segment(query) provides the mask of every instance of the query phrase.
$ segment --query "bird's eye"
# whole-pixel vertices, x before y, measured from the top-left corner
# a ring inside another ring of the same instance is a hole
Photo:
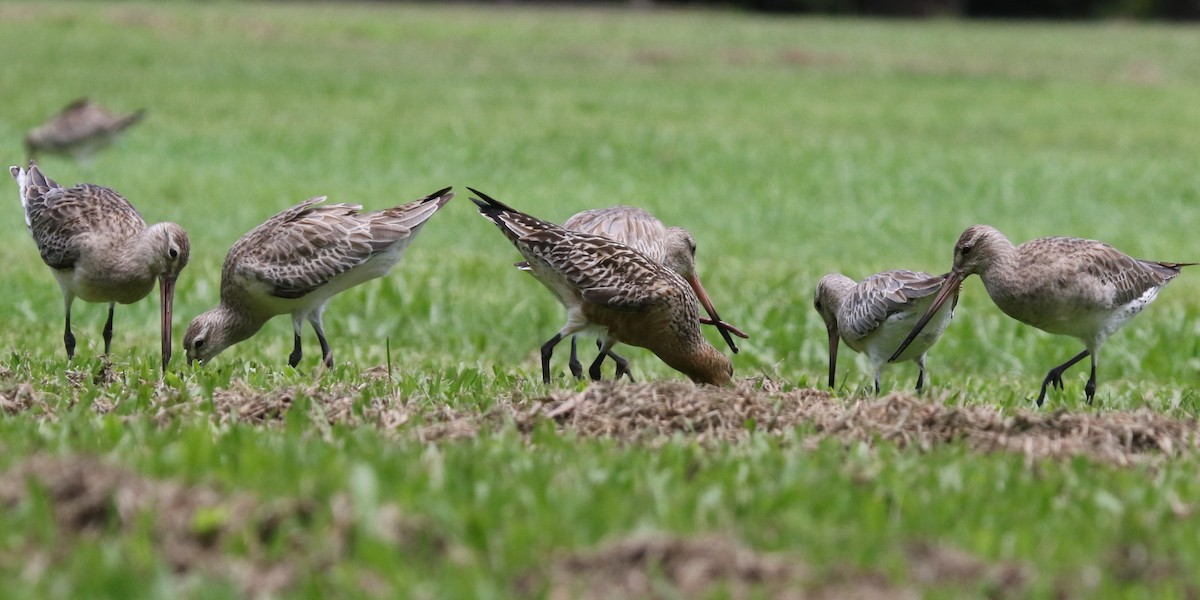
[[[961,247],[960,253],[965,256],[966,255],[970,254],[973,248],[973,246],[969,245],[965,245]]]
[[[199,350],[204,345],[205,341],[204,339],[198,339],[194,341],[193,346],[196,350]]]
[[[169,250],[169,254],[170,258],[174,259],[178,257],[179,253],[175,248],[170,248]]]

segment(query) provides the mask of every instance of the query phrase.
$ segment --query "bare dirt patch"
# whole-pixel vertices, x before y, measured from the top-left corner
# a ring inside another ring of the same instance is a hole
[[[230,579],[249,597],[277,596],[307,573],[325,571],[343,557],[352,538],[363,530],[348,498],[337,496],[326,506],[296,498],[275,498],[267,503],[247,493],[226,493],[215,488],[147,478],[94,457],[35,455],[16,464],[0,476],[0,509],[12,510],[35,495],[45,497],[59,530],[69,537],[111,535],[144,535],[148,518],[150,525],[149,539],[165,562],[178,573],[198,571]],[[404,551],[441,553],[446,547],[445,539],[422,521],[405,517],[394,505],[383,505],[372,518],[372,534]],[[31,547],[29,560],[22,556],[26,576],[36,578],[52,572],[54,561],[65,549],[40,550]],[[314,524],[320,511],[325,513],[324,522],[333,524],[317,534]]]
[[[517,586],[521,596],[544,595],[552,600],[607,600],[709,597],[715,593],[728,598],[813,599],[914,599],[921,596],[910,584],[915,583],[924,588],[968,588],[986,591],[989,597],[1018,597],[1025,591],[1027,578],[1022,566],[1004,563],[991,563],[958,549],[930,543],[913,543],[903,549],[908,570],[896,581],[882,573],[840,566],[820,573],[798,558],[784,554],[760,553],[727,536],[713,534],[694,537],[660,534],[638,535],[603,543],[598,548],[571,554],[519,579]]]

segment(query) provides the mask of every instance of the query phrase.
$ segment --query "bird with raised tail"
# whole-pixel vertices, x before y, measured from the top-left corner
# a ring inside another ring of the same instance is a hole
[[[739,350],[730,334],[746,339],[747,335],[739,329],[721,320],[696,271],[695,257],[697,244],[689,231],[679,227],[668,227],[648,211],[630,206],[617,206],[607,208],[586,210],[572,216],[561,225],[565,229],[605,236],[628,245],[677,273],[688,282],[709,318],[701,318],[701,323],[715,325],[733,353]],[[569,366],[575,377],[582,378],[582,366],[577,357],[576,336],[572,336]],[[617,376],[626,375],[632,380],[626,360],[611,350],[607,353],[617,365]],[[530,271],[527,261],[516,264],[519,269]]]
[[[1041,407],[1050,385],[1063,389],[1062,373],[1085,357],[1091,356],[1091,370],[1085,389],[1088,404],[1092,403],[1096,389],[1096,374],[1099,349],[1108,338],[1153,301],[1164,286],[1178,275],[1183,267],[1197,264],[1152,261],[1133,258],[1100,241],[1066,237],[1050,237],[1035,239],[1016,246],[1001,232],[988,225],[976,225],[965,230],[955,244],[953,266],[933,303],[890,359],[895,360],[919,334],[946,300],[957,291],[962,281],[974,273],[979,275],[992,301],[1008,316],[1049,333],[1077,338],[1086,346],[1082,352],[1050,370],[1042,382],[1036,402]]]
[[[927,273],[904,270],[890,270],[873,275],[857,283],[840,273],[829,273],[819,281],[814,296],[814,307],[825,323],[829,341],[829,386],[834,388],[839,338],[855,351],[866,354],[873,366],[875,395],[879,395],[881,375],[892,354],[899,346],[903,338],[932,303],[946,276],[934,276]],[[955,301],[935,314],[924,332],[898,359],[915,361],[920,368],[915,389],[921,391],[927,378],[925,358],[928,351],[939,338],[951,320],[957,297]]]
[[[27,158],[33,160],[38,153],[70,155],[77,160],[86,161],[97,151],[111,144],[129,128],[141,121],[145,114],[145,109],[125,114],[115,114],[85,97],[75,100],[46,122],[28,132],[25,139]]]
[[[190,243],[186,231],[176,223],[164,222],[149,226],[129,201],[110,188],[86,183],[65,188],[46,176],[31,160],[27,170],[13,165],[9,172],[17,182],[26,222],[44,262],[51,268],[63,294],[65,313],[64,345],[69,359],[73,358],[76,341],[71,329],[72,304],[76,296],[88,303],[108,303],[108,314],[103,334],[105,356],[110,351],[115,303],[130,304],[144,298],[157,280],[160,288],[162,367],[165,372],[171,356],[171,327],[175,283],[190,257]]]
[[[414,202],[379,211],[362,212],[360,204],[323,204],[325,197],[312,198],[278,214],[240,238],[227,253],[222,269],[219,306],[197,316],[190,324],[183,340],[188,361],[205,363],[229,347],[254,335],[273,316],[291,313],[295,344],[287,362],[294,368],[302,358],[301,329],[306,319],[316,331],[325,367],[333,367],[334,357],[324,332],[322,315],[328,301],[340,292],[388,273],[427,221],[455,195],[447,187]]]
[[[568,230],[518,211],[472,188],[468,188],[480,198],[472,198],[482,215],[492,221],[526,259],[530,272],[557,296],[567,312],[567,320],[563,327],[541,347],[543,382],[550,383],[550,361],[554,347],[565,337],[581,332],[595,333],[601,342],[601,353],[588,369],[593,380],[600,379],[600,364],[616,342],[647,348],[668,365],[700,384],[725,385],[732,379],[732,362],[707,341],[700,330],[700,319],[695,295],[687,282],[675,272],[625,244],[604,236]]]

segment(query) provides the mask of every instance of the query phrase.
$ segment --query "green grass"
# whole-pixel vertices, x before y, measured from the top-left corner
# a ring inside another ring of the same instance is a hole
[[[243,233],[279,210],[312,196],[385,208],[454,184],[462,194],[431,221],[393,274],[335,298],[325,322],[340,366],[315,376],[317,345],[309,331],[301,370],[289,370],[290,322],[282,317],[196,372],[175,361],[169,378],[157,387],[156,300],[118,308],[112,360],[118,383],[71,380],[61,344],[62,300],[13,203],[0,221],[3,392],[29,382],[55,415],[27,409],[0,417],[0,471],[36,453],[99,455],[147,476],[274,498],[305,498],[327,508],[338,495],[349,495],[362,527],[333,567],[303,571],[287,593],[303,597],[351,596],[379,581],[391,593],[421,597],[513,597],[517,579],[562,555],[635,532],[726,533],[758,550],[796,555],[819,569],[874,569],[934,596],[987,595],[989,590],[907,582],[904,544],[933,539],[993,561],[1017,561],[1029,567],[1028,596],[1167,597],[1196,592],[1197,518],[1172,503],[1200,503],[1194,452],[1148,467],[1119,468],[1078,460],[1029,463],[1019,455],[975,453],[955,441],[923,451],[887,443],[804,445],[812,430],[711,448],[681,435],[653,447],[579,438],[546,425],[526,440],[510,426],[466,440],[423,443],[405,431],[332,425],[293,409],[281,427],[210,423],[214,392],[312,386],[410,402],[416,407],[488,410],[500,398],[543,396],[536,348],[562,324],[561,308],[539,284],[510,267],[520,256],[466,201],[467,184],[540,217],[559,222],[580,209],[626,203],[642,206],[697,237],[700,273],[723,316],[752,335],[734,360],[737,373],[809,388],[823,383],[827,341],[810,296],[818,277],[835,269],[856,278],[889,268],[948,271],[953,241],[969,224],[990,223],[1018,241],[1051,234],[1100,238],[1137,257],[1200,261],[1200,136],[1200,39],[1195,28],[1124,23],[1071,25],[766,18],[739,13],[520,9],[362,4],[120,4],[0,2],[0,157],[16,165],[24,132],[73,98],[86,94],[119,111],[148,107],[147,121],[88,166],[49,156],[39,162],[59,182],[90,181],[119,189],[151,221],[176,220],[190,231],[193,256],[178,285],[176,340],[190,318],[215,304],[223,253]],[[236,587],[213,571],[173,574],[145,531],[106,531],[71,537],[56,529],[44,499],[0,509],[0,574],[11,597],[207,597],[237,594]],[[1072,372],[1048,406],[1095,412],[1144,408],[1190,419],[1200,407],[1200,273],[1187,272],[1103,349],[1096,407],[1083,405],[1084,368]],[[972,279],[949,329],[929,358],[939,402],[1026,410],[1047,369],[1079,351],[1077,342],[1040,333],[1004,317]],[[381,506],[389,503],[420,520],[444,548],[390,543],[369,526]],[[75,303],[76,368],[88,375],[98,369],[103,307]],[[332,516],[322,510],[289,524],[306,545],[327,547]],[[869,384],[867,364],[843,351],[840,393],[849,397]],[[644,350],[624,348],[640,380],[680,378]],[[1177,568],[1129,572],[1118,557],[1130,547]],[[915,368],[905,364],[886,371],[884,388],[908,390]],[[173,402],[199,405],[179,418],[154,416]],[[363,371],[390,367],[394,384]]]

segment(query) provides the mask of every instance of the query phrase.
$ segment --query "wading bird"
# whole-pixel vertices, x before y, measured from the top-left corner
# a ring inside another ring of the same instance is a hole
[[[340,292],[385,274],[396,264],[427,220],[454,197],[448,187],[417,201],[381,211],[361,212],[361,206],[352,204],[319,205],[326,197],[312,198],[278,214],[240,238],[229,251],[223,264],[219,306],[196,317],[188,327],[183,343],[189,362],[206,362],[230,346],[253,336],[272,316],[292,314],[295,346],[287,361],[294,368],[302,358],[301,333],[303,322],[308,320],[317,334],[325,366],[332,367],[335,359],[323,331],[322,315],[328,301]]]
[[[86,161],[97,151],[111,144],[130,127],[139,122],[144,117],[145,109],[119,116],[86,98],[80,98],[70,104],[44,124],[29,131],[25,139],[27,158],[31,160],[39,153],[47,153],[69,155],[80,161]]]
[[[828,274],[819,281],[814,297],[814,306],[826,325],[829,342],[829,386],[834,388],[839,338],[855,351],[866,354],[873,365],[875,394],[879,395],[881,376],[890,356],[898,347],[903,338],[931,304],[945,277],[906,270],[890,270],[873,275],[858,283],[839,273]],[[951,320],[956,299],[951,305],[940,310],[932,319],[925,332],[897,358],[915,361],[920,369],[915,390],[922,390],[926,377],[925,357],[928,350],[939,338]]]
[[[697,274],[695,261],[696,243],[689,232],[680,227],[668,227],[650,213],[642,209],[628,206],[617,206],[608,208],[587,210],[574,215],[562,224],[563,229],[605,236],[628,245],[679,274],[689,283],[701,305],[709,315],[709,319],[701,318],[702,323],[715,325],[733,353],[739,350],[729,333],[745,339],[747,335],[737,328],[721,320]],[[577,357],[576,335],[571,337],[570,370],[575,377],[582,378],[582,366]],[[608,354],[617,364],[618,377],[622,374],[630,377],[627,360],[610,350]],[[515,265],[522,270],[529,271],[528,263],[523,261]]]
[[[564,337],[585,331],[594,332],[601,341],[601,353],[588,369],[592,380],[600,379],[600,364],[615,343],[624,343],[649,349],[667,364],[698,383],[721,385],[728,383],[732,376],[732,362],[703,337],[695,296],[687,282],[675,272],[628,246],[607,237],[568,230],[520,212],[472,188],[468,188],[480,198],[472,198],[483,216],[491,220],[523,255],[532,274],[556,295],[567,311],[567,323],[541,349],[543,382],[550,383],[550,361],[554,348]]]
[[[172,310],[176,278],[189,261],[190,245],[187,233],[180,225],[168,222],[148,226],[135,208],[117,192],[109,188],[90,184],[79,184],[67,189],[49,178],[31,161],[28,170],[13,165],[9,171],[17,182],[27,225],[38,247],[42,259],[52,270],[64,296],[65,314],[64,343],[69,360],[74,357],[75,341],[71,328],[71,308],[76,296],[88,303],[108,303],[108,316],[103,332],[105,355],[110,351],[115,303],[129,304],[146,297],[157,278],[160,288],[162,352],[162,369],[166,369],[171,356],[171,332]]]
[[[1152,302],[1167,283],[1179,275],[1181,268],[1197,263],[1174,263],[1134,259],[1105,243],[1093,240],[1063,237],[1040,238],[1015,246],[1001,232],[987,225],[975,225],[964,231],[955,245],[953,267],[932,305],[890,359],[895,360],[919,334],[942,304],[957,291],[962,281],[974,273],[979,275],[992,301],[1008,316],[1049,333],[1077,338],[1085,344],[1085,350],[1049,371],[1042,383],[1036,405],[1042,405],[1049,386],[1063,388],[1062,373],[1090,354],[1092,367],[1085,391],[1089,405],[1095,396],[1098,351],[1107,338]]]

